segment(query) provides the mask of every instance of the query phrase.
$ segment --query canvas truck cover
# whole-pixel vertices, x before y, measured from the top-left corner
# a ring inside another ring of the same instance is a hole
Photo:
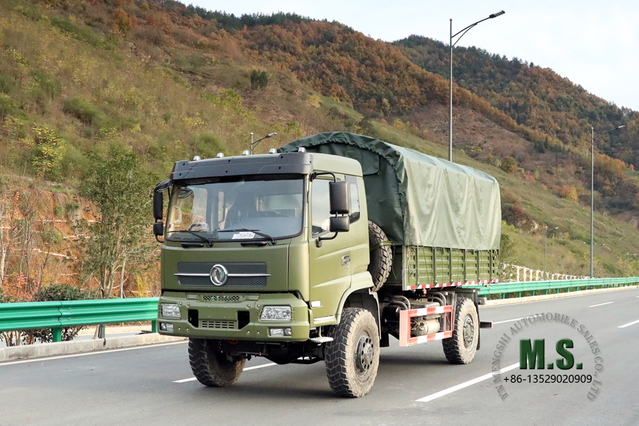
[[[394,245],[411,245],[459,249],[490,250],[500,249],[501,211],[499,186],[495,178],[478,170],[424,154],[414,150],[394,145],[366,136],[342,132],[322,133],[294,141],[280,148],[279,152],[291,152],[302,146],[309,152],[329,154],[352,158],[360,162],[363,170],[369,219],[381,226]]]

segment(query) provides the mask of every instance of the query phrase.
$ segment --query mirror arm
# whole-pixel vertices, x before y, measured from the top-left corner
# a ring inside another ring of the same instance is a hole
[[[322,241],[327,240],[332,240],[336,238],[338,234],[336,231],[332,237],[323,237],[319,236],[316,241],[316,246],[319,247],[317,248],[322,247]]]

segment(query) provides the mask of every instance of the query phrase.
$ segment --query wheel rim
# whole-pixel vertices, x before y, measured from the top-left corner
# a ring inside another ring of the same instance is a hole
[[[464,320],[463,329],[463,335],[464,345],[467,349],[471,347],[473,343],[475,331],[474,322],[471,316],[467,315]]]
[[[363,374],[367,373],[370,369],[374,361],[374,347],[372,339],[367,335],[362,335],[359,339],[357,345],[355,357],[356,367],[359,373]]]

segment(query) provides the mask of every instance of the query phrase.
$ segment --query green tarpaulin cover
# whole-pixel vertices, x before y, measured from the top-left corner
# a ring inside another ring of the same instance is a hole
[[[314,135],[294,141],[279,149],[280,153],[296,151],[298,147],[305,147],[308,152],[331,154],[352,158],[360,162],[363,170],[369,219],[382,227],[393,244],[480,250],[499,249],[501,230],[501,214],[499,186],[495,178],[478,170],[424,154],[414,150],[394,145],[366,136],[342,132],[333,132]]]

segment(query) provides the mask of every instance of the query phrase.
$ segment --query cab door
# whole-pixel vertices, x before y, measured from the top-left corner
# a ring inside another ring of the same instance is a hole
[[[338,233],[334,239],[322,240],[319,248],[317,242],[319,237],[331,238],[334,234],[329,231],[330,216],[329,183],[332,179],[325,179],[319,176],[311,183],[311,215],[310,272],[310,286],[311,306],[313,314],[314,325],[321,325],[335,323],[337,311],[342,295],[351,285],[352,272],[350,267],[351,259],[351,232]]]

